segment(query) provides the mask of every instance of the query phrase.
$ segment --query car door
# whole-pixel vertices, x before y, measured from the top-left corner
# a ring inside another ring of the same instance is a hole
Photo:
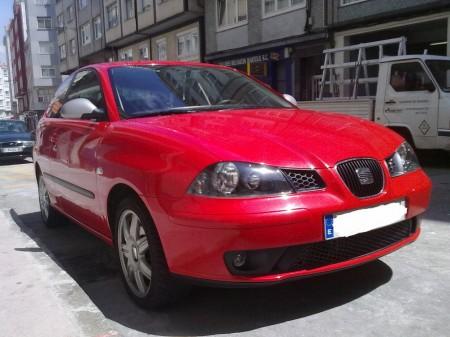
[[[71,82],[72,78],[70,75],[59,87],[55,93],[55,95],[49,106],[44,118],[39,121],[36,132],[36,148],[38,158],[39,156],[38,164],[45,178],[46,175],[53,175],[52,169],[53,165],[52,164],[56,157],[55,136],[57,132],[57,123],[60,109],[64,101],[65,96]],[[54,197],[57,192],[57,188],[56,183],[46,178],[46,186],[52,200],[52,204],[54,204],[58,207],[57,202]]]
[[[88,69],[76,73],[64,99],[64,104],[75,98],[85,98],[91,101],[100,111],[104,113],[104,117],[96,120],[74,119],[61,117],[54,122],[56,131],[52,134],[56,154],[52,164],[52,180],[58,184],[58,190],[56,194],[57,203],[63,211],[85,226],[101,234],[107,234],[107,229],[104,224],[97,193],[97,175],[98,171],[96,154],[97,146],[101,141],[108,124],[102,89],[97,73],[93,70]]]
[[[433,137],[437,135],[437,116],[439,101],[439,93],[429,74],[423,66],[421,62],[417,60],[390,64],[390,70],[385,97],[383,113],[388,121],[388,124],[394,126],[405,126],[409,128],[415,141],[426,142],[428,137]]]

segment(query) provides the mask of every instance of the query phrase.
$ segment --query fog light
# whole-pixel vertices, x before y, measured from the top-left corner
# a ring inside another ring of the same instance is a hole
[[[234,267],[239,268],[245,265],[247,257],[247,254],[244,252],[240,252],[235,255],[233,259],[233,263]]]

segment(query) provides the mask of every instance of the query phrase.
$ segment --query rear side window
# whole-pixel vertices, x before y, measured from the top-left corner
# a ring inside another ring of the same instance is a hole
[[[426,91],[424,90],[434,91],[434,86],[430,78],[424,69],[422,65],[418,62],[409,62],[405,63],[401,63],[392,65],[391,70],[390,84],[393,89],[398,92],[415,91]]]

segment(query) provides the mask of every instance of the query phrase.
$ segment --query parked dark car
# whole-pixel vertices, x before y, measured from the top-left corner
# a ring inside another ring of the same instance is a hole
[[[9,158],[17,158],[32,157],[32,150],[34,143],[33,134],[27,130],[26,124],[22,121],[16,120],[0,120],[0,159]]]

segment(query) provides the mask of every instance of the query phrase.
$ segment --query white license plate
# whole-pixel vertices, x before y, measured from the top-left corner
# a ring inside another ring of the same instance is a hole
[[[3,147],[2,152],[7,153],[9,153],[22,152],[22,148],[20,147],[12,147],[10,148],[4,148]]]
[[[360,209],[352,211],[326,215],[324,218],[324,227],[325,239],[328,240],[343,237],[348,237],[357,234],[370,231],[379,228],[383,227],[405,220],[407,213],[407,209],[405,200],[399,201],[368,208]]]

